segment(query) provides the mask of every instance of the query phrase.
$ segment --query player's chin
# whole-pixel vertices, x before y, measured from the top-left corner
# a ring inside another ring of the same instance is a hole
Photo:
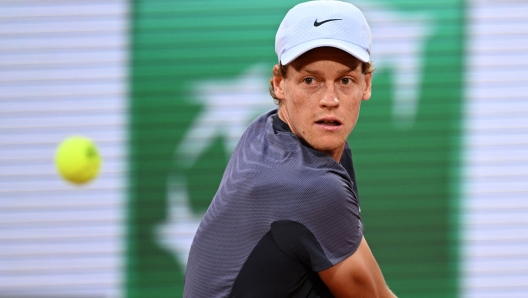
[[[334,152],[343,148],[346,141],[346,137],[342,136],[335,135],[333,136],[322,136],[313,141],[312,146],[316,150],[329,153]]]

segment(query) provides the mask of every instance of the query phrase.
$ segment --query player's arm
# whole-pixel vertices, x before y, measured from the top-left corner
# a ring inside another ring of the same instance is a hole
[[[363,238],[356,252],[341,262],[323,271],[318,274],[336,298],[351,298],[355,297],[374,298],[394,298],[396,297],[390,290],[386,284],[380,269],[364,237]]]

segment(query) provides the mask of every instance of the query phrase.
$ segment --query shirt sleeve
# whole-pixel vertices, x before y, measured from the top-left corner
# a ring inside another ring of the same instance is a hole
[[[291,259],[297,261],[316,272],[327,269],[333,265],[326,256],[321,246],[315,237],[307,227],[300,223],[288,220],[282,220],[271,223],[271,232],[275,241],[283,253],[287,255]]]
[[[301,196],[303,199],[300,215],[298,222],[302,223],[314,236],[317,241],[320,245],[326,257],[332,266],[339,263],[354,253],[359,246],[363,237],[363,227],[359,207],[359,202],[353,191],[352,184],[342,168],[334,170],[330,169],[319,175],[317,182],[310,185]],[[323,270],[328,268],[317,268]]]

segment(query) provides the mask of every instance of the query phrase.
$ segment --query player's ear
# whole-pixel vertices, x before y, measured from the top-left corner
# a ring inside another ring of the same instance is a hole
[[[363,100],[367,100],[370,99],[371,95],[372,87],[372,73],[369,73],[364,75],[365,83],[366,83],[366,87],[363,93]]]
[[[279,64],[276,64],[273,68],[273,80],[272,78],[274,92],[276,97],[281,100],[285,98],[284,93],[283,85],[284,83],[284,77]]]

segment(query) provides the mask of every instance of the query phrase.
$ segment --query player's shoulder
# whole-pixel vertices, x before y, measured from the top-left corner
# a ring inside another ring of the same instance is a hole
[[[277,112],[271,111],[258,117],[248,126],[248,133],[238,151],[238,158],[246,169],[254,169],[259,173],[255,178],[255,185],[265,187],[271,184],[277,186],[283,185],[285,189],[298,190],[304,190],[318,194],[323,193],[348,192],[351,188],[351,182],[346,169],[327,154],[309,147],[291,132],[283,132],[277,133],[273,128],[273,115]]]

